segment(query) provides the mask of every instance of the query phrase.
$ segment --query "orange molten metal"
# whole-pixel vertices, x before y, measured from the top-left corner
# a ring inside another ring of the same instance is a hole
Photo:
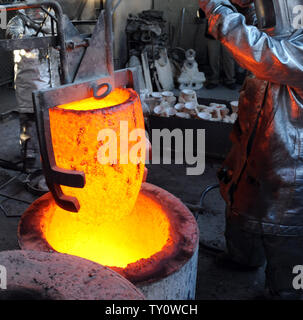
[[[107,217],[102,224],[98,225],[78,220],[76,214],[72,214],[59,208],[53,202],[53,206],[48,207],[48,211],[41,221],[42,229],[45,238],[52,247],[56,251],[73,255],[88,259],[106,266],[124,268],[129,264],[134,263],[142,259],[148,259],[153,255],[161,251],[163,247],[167,244],[169,237],[169,222],[167,217],[159,204],[147,196],[140,194],[134,210],[131,214],[120,219],[116,219],[115,215]]]
[[[141,259],[147,259],[161,250],[167,243],[169,236],[169,221],[159,205],[154,201],[143,195],[138,196],[142,181],[144,170],[145,148],[145,138],[137,139],[130,142],[127,136],[120,132],[120,120],[127,124],[129,133],[136,129],[144,129],[144,123],[140,101],[138,96],[133,90],[123,89],[117,89],[104,99],[98,100],[91,98],[65,105],[60,106],[50,110],[50,119],[52,139],[56,161],[59,168],[83,171],[86,177],[86,184],[84,189],[62,187],[65,194],[76,197],[79,201],[81,208],[77,214],[65,211],[54,204],[41,222],[41,226],[45,237],[48,242],[56,251],[82,257],[105,265],[123,268]],[[117,147],[117,162],[112,162],[106,165],[100,163],[100,148],[107,146],[112,147]],[[141,143],[143,147],[137,152],[138,158],[144,159],[137,164],[130,161],[126,164],[122,164],[121,158],[127,159],[130,150]],[[117,141],[100,138],[100,131],[104,129],[111,129],[117,133]],[[144,214],[146,207],[152,208],[148,215]],[[127,146],[119,146],[126,139]],[[136,208],[133,208],[138,197]]]

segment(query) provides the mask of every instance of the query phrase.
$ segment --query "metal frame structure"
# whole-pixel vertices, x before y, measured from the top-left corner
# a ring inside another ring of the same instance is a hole
[[[105,8],[101,12],[91,38],[87,41],[87,46],[83,47],[75,45],[75,40],[69,35],[74,34],[70,24],[64,29],[67,33],[66,37],[58,36],[66,42],[71,49],[66,56],[64,51],[60,55],[62,63],[67,63],[69,68],[64,68],[64,85],[58,88],[40,91],[33,93],[33,97],[37,120],[37,124],[43,168],[48,186],[54,197],[57,204],[64,209],[69,211],[76,212],[81,208],[77,199],[62,193],[61,185],[79,188],[85,187],[85,176],[83,172],[64,170],[57,167],[55,160],[52,143],[48,109],[62,104],[79,100],[84,99],[93,95],[97,98],[101,98],[105,95],[97,96],[98,89],[102,87],[107,87],[107,95],[114,87],[132,87],[136,89],[138,81],[136,75],[136,69],[130,69],[114,71],[113,46],[113,23],[112,19],[115,8],[113,8],[113,0],[108,0],[105,4]]]
[[[103,98],[105,94],[98,96],[98,92],[101,87],[107,87],[106,94],[116,87],[130,87],[135,89],[139,88],[136,68],[127,69],[115,71],[113,55],[113,15],[121,0],[114,6],[114,0],[106,0],[100,14],[91,37],[89,38],[85,35],[81,35],[68,18],[63,13],[61,6],[56,1],[45,1],[38,3],[27,2],[5,6],[7,10],[17,10],[33,8],[41,8],[52,20],[52,35],[43,37],[27,38],[15,40],[0,40],[0,47],[9,50],[43,48],[54,47],[60,51],[61,82],[62,86],[57,88],[44,90],[33,93],[33,97],[42,162],[44,172],[47,184],[58,206],[68,211],[79,212],[80,205],[77,199],[63,194],[61,185],[79,188],[85,187],[85,173],[76,171],[64,170],[57,167],[52,144],[49,115],[49,109],[59,105],[87,98],[93,96],[99,99]],[[54,14],[50,13],[49,9],[53,10]],[[56,23],[56,32],[53,24]]]

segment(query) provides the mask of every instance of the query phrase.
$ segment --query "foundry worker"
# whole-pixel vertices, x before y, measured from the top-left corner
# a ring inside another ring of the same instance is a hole
[[[239,118],[234,127],[231,136],[233,146],[219,174],[221,193],[227,205],[226,239],[229,259],[239,264],[254,267],[262,266],[267,259],[266,276],[267,288],[272,297],[279,299],[295,298],[303,299],[303,292],[295,284],[294,266],[303,265],[303,34],[298,15],[302,9],[303,0],[255,0],[255,7],[258,26],[249,25],[245,17],[236,11],[235,7],[227,0],[199,0],[200,7],[204,10],[209,21],[209,32],[227,48],[239,65],[252,72],[246,79],[240,95],[239,108]],[[245,7],[253,1],[233,0],[235,4]]]
[[[59,56],[58,51],[52,48],[47,49],[19,50],[14,50],[15,74],[15,82],[16,96],[18,107],[20,123],[20,138],[21,150],[25,158],[27,170],[32,171],[41,168],[39,147],[36,129],[34,111],[33,107],[32,92],[38,90],[46,89],[60,85],[59,72],[58,68],[59,62]],[[9,21],[6,31],[7,38],[12,39],[19,39],[27,37],[42,37],[51,34],[51,26],[50,19],[41,9],[31,8],[32,9],[19,10],[16,16]],[[27,148],[24,147],[26,142]]]

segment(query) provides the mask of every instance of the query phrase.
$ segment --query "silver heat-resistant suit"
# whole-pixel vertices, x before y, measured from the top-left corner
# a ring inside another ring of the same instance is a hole
[[[26,160],[28,169],[34,169],[40,167],[38,142],[36,130],[32,96],[33,91],[55,87],[60,85],[59,68],[59,55],[58,51],[51,47],[47,49],[19,50],[14,51],[16,97],[17,101],[20,121],[20,137],[21,149]],[[18,11],[17,15],[9,21],[6,31],[7,38],[12,39],[20,39],[30,37],[41,37],[51,34],[51,24],[50,19],[44,12],[39,9],[28,9]],[[27,149],[24,142],[27,138]]]
[[[230,1],[200,0],[200,6],[205,12],[209,20],[209,32],[222,42],[239,64],[250,72],[241,91],[239,103],[239,117],[231,135],[233,146],[218,175],[220,180],[221,193],[227,204],[227,218],[226,237],[229,254],[238,262],[252,266],[260,266],[267,259],[266,279],[268,288],[273,296],[279,298],[303,298],[302,291],[293,288],[293,268],[297,265],[303,265],[303,30],[296,15],[303,4],[303,0],[256,0],[255,5],[259,26],[248,25],[248,19],[237,11]],[[253,1],[234,0],[234,4],[245,6]]]

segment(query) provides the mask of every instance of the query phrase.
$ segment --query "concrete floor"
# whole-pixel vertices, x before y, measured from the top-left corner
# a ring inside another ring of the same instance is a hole
[[[224,250],[225,246],[224,239],[224,204],[217,189],[208,194],[205,203],[204,214],[199,216],[198,220],[200,231],[200,239],[199,264],[196,299],[201,300],[211,300],[215,299],[224,300],[234,299],[241,300],[249,300],[261,294],[264,286],[264,269],[253,272],[237,272],[220,268],[215,263],[215,255],[204,247],[204,244]],[[197,204],[202,191],[206,186],[217,184],[216,172],[220,165],[220,161],[208,159],[206,165],[206,170],[202,176],[186,176],[186,166],[180,165],[149,165],[148,181],[165,189],[178,197],[186,203]],[[0,251],[18,249],[17,236],[17,228],[20,215],[24,212],[28,204],[6,199],[0,196]],[[17,161],[19,156],[18,134],[19,126],[17,116],[11,116],[0,121],[0,159]],[[23,182],[27,176],[23,175],[2,189],[1,185],[12,177],[16,176],[16,172],[0,168],[0,193],[8,194],[30,202],[37,198],[26,191]],[[0,114],[14,108],[15,102],[13,91],[6,89],[0,89]],[[226,98],[228,89],[219,88],[211,91],[215,98]],[[228,92],[231,101],[237,99],[238,91]],[[199,91],[199,96],[210,95],[206,89]],[[6,210],[6,216],[4,213],[3,208]]]

